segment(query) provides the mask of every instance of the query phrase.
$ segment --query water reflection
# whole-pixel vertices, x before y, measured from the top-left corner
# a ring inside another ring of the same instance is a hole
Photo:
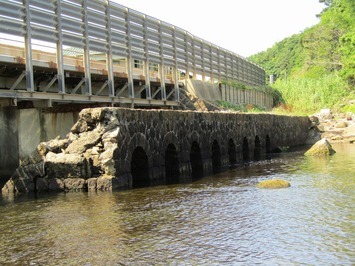
[[[39,194],[37,198],[29,196],[14,198],[3,198],[0,202],[1,215],[0,220],[0,264],[33,265],[209,265],[263,264],[272,265],[352,265],[354,258],[353,250],[354,232],[354,203],[355,145],[346,151],[334,146],[338,153],[328,160],[306,158],[299,152],[281,155],[268,161],[260,161],[216,175],[197,180],[193,183],[151,187],[111,193],[74,193],[50,195]],[[255,188],[256,182],[271,178],[280,178],[290,181],[292,186],[288,189],[274,190],[263,190]]]

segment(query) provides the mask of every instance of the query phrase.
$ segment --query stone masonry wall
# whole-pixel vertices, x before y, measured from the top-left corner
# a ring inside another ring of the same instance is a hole
[[[170,177],[165,175],[174,171],[179,180],[190,177],[199,170],[201,176],[212,174],[216,169],[223,170],[231,164],[231,158],[236,157],[237,162],[243,160],[243,154],[248,154],[252,160],[257,149],[263,153],[281,146],[299,146],[305,143],[308,133],[310,122],[307,117],[294,117],[265,114],[254,114],[153,110],[136,110],[108,107],[81,110],[79,119],[65,139],[56,139],[40,144],[29,159],[25,160],[2,190],[4,192],[23,192],[49,190],[75,190],[79,189],[96,190],[109,190],[134,186],[139,183],[150,184],[167,181]]]

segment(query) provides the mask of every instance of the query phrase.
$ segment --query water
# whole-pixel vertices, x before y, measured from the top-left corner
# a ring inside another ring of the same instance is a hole
[[[329,159],[307,158],[299,152],[284,154],[269,161],[263,161],[245,168],[240,168],[202,179],[190,184],[152,187],[111,193],[75,193],[2,198],[0,202],[0,264],[21,265],[257,265],[355,265],[354,231],[355,145],[333,145],[337,153]],[[256,189],[255,185],[263,179],[280,178],[291,182],[291,188],[271,190]]]

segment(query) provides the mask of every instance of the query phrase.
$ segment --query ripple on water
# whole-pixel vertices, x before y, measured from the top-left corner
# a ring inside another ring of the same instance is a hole
[[[0,264],[51,265],[65,264],[70,265],[208,265],[349,265],[354,265],[354,199],[355,149],[345,155],[339,152],[329,160],[315,160],[303,157],[301,153],[291,154],[283,154],[267,162],[263,161],[199,180],[194,183],[155,187],[110,193],[71,193],[0,201],[1,214],[0,219]],[[278,178],[291,182],[291,188],[275,190],[262,190],[254,187],[260,180]]]

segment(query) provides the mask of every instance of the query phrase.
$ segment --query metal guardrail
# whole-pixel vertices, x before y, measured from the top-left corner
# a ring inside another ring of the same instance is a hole
[[[199,78],[205,81],[218,82],[225,80],[233,80],[251,86],[265,86],[265,71],[260,67],[236,54],[197,37],[182,29],[108,0],[0,0],[0,33],[16,36],[23,37],[26,70],[16,81],[11,89],[14,90],[20,81],[25,78],[27,92],[35,92],[34,73],[37,61],[33,57],[38,51],[33,48],[34,43],[42,42],[50,45],[54,51],[55,68],[57,72],[45,87],[44,93],[48,91],[53,85],[57,85],[55,92],[63,95],[68,93],[69,89],[65,80],[69,62],[74,58],[82,64],[83,79],[69,93],[78,92],[89,97],[101,95],[104,91],[104,96],[114,98],[125,89],[129,98],[135,98],[144,91],[146,99],[151,99],[159,95],[165,102],[169,97],[175,101],[179,101],[179,79],[186,78]],[[92,83],[93,67],[100,64],[104,69],[103,73],[107,76],[106,81],[95,89]],[[116,80],[118,76],[127,78],[127,83],[117,90]],[[144,85],[137,88],[134,80],[144,80]],[[166,82],[173,86],[173,91],[166,92]],[[160,83],[154,92],[151,87],[151,82]]]

